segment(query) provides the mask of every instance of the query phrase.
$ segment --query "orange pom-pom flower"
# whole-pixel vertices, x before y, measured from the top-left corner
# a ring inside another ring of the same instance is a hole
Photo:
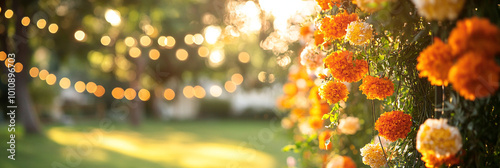
[[[335,52],[327,56],[324,60],[325,65],[330,71],[333,77],[338,80],[344,82],[356,82],[362,79],[368,71],[368,65],[367,61],[358,59],[353,60],[353,53],[349,51],[343,51],[339,52]]]
[[[391,96],[394,92],[394,86],[393,82],[386,77],[385,78],[381,78],[370,76],[366,76],[363,80],[362,86],[361,84],[359,88],[362,92],[362,93],[366,95],[368,99],[377,99],[381,100],[387,98],[385,97]]]
[[[330,104],[334,104],[342,100],[346,101],[348,97],[349,91],[348,92],[347,87],[345,84],[338,82],[328,81],[320,86],[319,90],[318,88],[319,94],[323,100],[328,100],[326,101]]]
[[[400,111],[393,111],[391,112],[387,112],[381,115],[375,124],[375,129],[378,131],[380,136],[385,138],[390,141],[395,141],[400,138],[406,138],[407,134],[411,131],[412,121],[411,122],[412,117],[411,116]]]

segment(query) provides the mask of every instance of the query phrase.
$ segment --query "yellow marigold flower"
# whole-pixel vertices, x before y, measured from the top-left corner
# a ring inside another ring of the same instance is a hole
[[[319,147],[322,150],[331,150],[332,148],[332,143],[330,143],[327,145],[325,145],[326,141],[332,136],[333,132],[328,130],[322,132],[318,135]]]
[[[357,0],[353,2],[362,10],[370,13],[378,11],[384,8],[390,0]]]
[[[323,84],[322,84],[318,90],[321,97],[321,99],[326,100],[330,104],[334,104],[340,101],[341,100],[346,101],[348,97],[349,91],[348,92],[347,87],[345,84],[338,82],[329,81]]]
[[[318,4],[322,9],[323,10],[327,10],[331,8],[331,7],[335,5],[336,6],[340,6],[341,4],[341,0],[316,0],[316,1]]]
[[[486,54],[485,56],[494,57],[494,53],[495,54],[500,52],[500,31],[498,27],[490,22],[489,20],[484,18],[474,17],[457,22],[457,26],[452,30],[449,37],[448,42],[452,50],[453,54],[463,54],[469,51],[482,52]]]
[[[324,39],[328,41],[333,40],[339,39],[344,37],[346,33],[346,28],[350,22],[358,20],[358,15],[355,13],[349,14],[345,11],[342,13],[340,13],[334,16],[328,17],[323,18],[320,25],[320,30],[324,35]]]
[[[444,164],[445,166],[450,167],[459,163],[460,162],[459,158],[455,157],[455,155],[450,155],[446,157],[442,158],[438,158],[434,155],[430,154],[426,154],[422,156],[422,161],[424,161],[427,168],[437,168]]]
[[[380,78],[371,76],[367,76],[363,79],[363,83],[362,83],[359,88],[362,92],[362,93],[366,95],[368,99],[377,99],[382,100],[389,96],[391,96],[394,92],[394,85],[391,80],[390,81],[387,77],[383,78]]]
[[[333,77],[338,80],[344,82],[356,82],[362,79],[368,71],[368,65],[367,61],[358,59],[353,60],[353,53],[349,51],[343,51],[339,52],[335,52],[327,56],[323,61],[326,68],[328,68]]]
[[[454,155],[461,149],[462,145],[462,138],[458,129],[458,128],[448,125],[446,119],[427,119],[420,127],[417,134],[416,141],[416,146],[418,151],[424,155],[434,155],[437,159],[441,159],[449,156]]]
[[[456,19],[458,15],[462,9],[465,2],[465,0],[412,0],[412,1],[417,9],[419,14],[424,17],[431,20],[443,20],[447,19],[452,20]]]
[[[356,45],[360,45],[364,44],[368,42],[372,39],[373,35],[373,30],[371,26],[368,23],[364,22],[356,21],[352,21],[348,26],[346,30],[346,32],[345,39],[346,39],[352,44]]]
[[[326,168],[356,168],[356,164],[355,163],[351,158],[347,156],[342,156],[338,155],[334,157],[327,163]]]
[[[474,100],[477,98],[481,98],[486,97],[494,93],[499,88],[499,82],[500,68],[495,62],[493,58],[489,58],[484,56],[479,52],[469,52],[464,54],[450,70],[449,75],[449,79],[453,86],[454,90],[458,92],[460,95],[469,100]]]
[[[348,117],[344,119],[340,119],[339,122],[338,128],[341,133],[351,135],[356,133],[360,128],[359,119],[355,117]]]
[[[362,160],[365,165],[369,165],[372,168],[378,168],[382,167],[386,164],[386,160],[382,149],[380,145],[378,144],[367,144],[362,148],[360,149],[361,153],[361,156],[363,156],[363,158]]]
[[[422,51],[417,59],[418,63],[416,68],[420,71],[419,76],[422,77],[427,77],[431,84],[438,86],[443,85],[447,86],[449,82],[448,79],[448,73],[453,64],[454,58],[452,54],[451,47],[443,42],[438,38],[434,38],[434,44],[433,44]]]
[[[412,117],[411,116],[400,111],[393,111],[391,112],[387,112],[381,115],[375,124],[375,128],[379,133],[380,136],[385,138],[390,141],[395,141],[400,138],[406,138],[407,134],[411,131],[412,121],[411,122]]]

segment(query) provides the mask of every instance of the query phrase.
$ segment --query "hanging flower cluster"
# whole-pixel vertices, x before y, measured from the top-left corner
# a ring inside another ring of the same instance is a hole
[[[354,162],[350,157],[346,156],[340,156],[338,155],[334,157],[327,163],[326,168],[356,168],[356,164]]]
[[[309,45],[305,48],[304,48],[300,55],[300,64],[306,66],[308,73],[311,74],[316,72],[319,71],[323,63],[322,59],[323,59],[325,55],[322,51],[318,50],[316,46],[312,45]]]
[[[326,17],[322,19],[320,27],[321,32],[324,34],[324,39],[328,41],[342,38],[347,34],[346,29],[349,23],[353,21],[357,21],[359,16],[355,13],[349,14],[345,11],[343,12],[331,17]]]
[[[447,159],[451,159],[447,157],[449,157],[456,154],[462,147],[462,138],[458,129],[458,128],[448,125],[446,119],[427,119],[420,127],[417,134],[417,139],[416,144],[417,150],[423,155],[422,159],[436,163],[436,160]]]
[[[431,84],[439,86],[443,85],[447,86],[449,82],[448,79],[448,73],[451,68],[453,64],[454,58],[452,54],[451,47],[448,45],[442,42],[439,38],[435,38],[433,44],[421,52],[419,57],[417,59],[418,63],[417,68],[420,72],[419,77],[427,77]]]
[[[382,148],[379,144],[367,144],[362,148],[360,149],[361,153],[361,156],[363,156],[363,158],[362,160],[364,164],[368,165],[372,168],[378,168],[383,167],[386,163],[387,162],[384,155]]]
[[[322,9],[323,10],[327,10],[331,8],[331,7],[335,5],[336,7],[337,5],[337,7],[341,5],[341,0],[316,0],[316,1],[318,4]]]
[[[412,121],[411,122],[412,117],[411,116],[400,111],[393,111],[391,112],[387,112],[381,115],[375,124],[375,128],[379,133],[380,136],[385,138],[390,141],[395,141],[400,138],[406,138],[407,134],[411,131]]]
[[[319,147],[322,150],[331,150],[332,148],[332,143],[330,143],[327,145],[326,146],[326,141],[332,136],[333,132],[328,130],[322,132],[318,135]]]
[[[333,77],[338,80],[344,82],[356,82],[362,79],[368,71],[368,65],[367,61],[358,59],[353,60],[353,53],[349,51],[343,51],[339,52],[335,52],[327,56],[324,60],[325,67],[328,68]]]
[[[352,21],[348,26],[346,30],[346,32],[345,39],[346,39],[352,44],[357,45],[361,45],[366,43],[370,41],[373,37],[373,30],[369,23],[357,21]]]
[[[369,13],[375,12],[380,10],[384,8],[389,1],[392,1],[390,0],[356,0],[352,2],[354,3],[362,10]]]
[[[344,119],[340,119],[339,122],[338,128],[341,133],[351,135],[356,133],[360,128],[359,119],[355,117],[348,117]]]
[[[377,99],[381,100],[387,98],[385,97],[391,96],[394,92],[394,86],[393,82],[386,77],[385,78],[381,78],[370,76],[366,76],[363,80],[362,86],[361,84],[359,88],[362,92],[362,93],[366,95],[368,99]]]
[[[469,100],[474,100],[478,98],[488,97],[498,89],[499,85],[498,81],[500,73],[500,68],[495,62],[494,55],[500,52],[500,30],[486,19],[474,17],[457,22],[457,27],[453,29],[448,40],[449,45],[444,43],[440,40],[436,39],[434,44],[430,46],[421,52],[417,60],[419,61],[417,68],[420,72],[420,77],[428,77],[428,80],[434,85],[448,85],[448,83],[452,83],[455,90],[462,96]]]
[[[456,19],[458,15],[462,9],[465,2],[465,0],[412,0],[420,15],[430,20],[438,20],[442,21],[447,19],[452,20]]]
[[[319,94],[323,100],[328,100],[326,101],[330,104],[334,104],[340,101],[341,100],[346,101],[348,97],[349,92],[345,84],[339,82],[329,81],[320,86],[319,90]]]

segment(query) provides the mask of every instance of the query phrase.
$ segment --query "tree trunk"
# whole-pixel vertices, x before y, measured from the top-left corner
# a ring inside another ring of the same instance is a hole
[[[16,93],[17,91],[16,100],[17,102],[19,115],[23,125],[27,133],[40,133],[41,127],[38,117],[32,102],[31,96],[29,92],[28,83],[30,79],[28,74],[29,68],[31,64],[31,59],[30,55],[31,51],[28,45],[27,31],[27,27],[23,26],[21,22],[22,17],[25,16],[24,11],[24,7],[19,4],[19,1],[14,1],[13,7],[15,15],[17,18],[15,26],[16,26],[16,32],[13,40],[15,43],[13,47],[17,50],[14,52],[16,55],[16,62],[20,62],[24,67],[22,71],[16,75]]]

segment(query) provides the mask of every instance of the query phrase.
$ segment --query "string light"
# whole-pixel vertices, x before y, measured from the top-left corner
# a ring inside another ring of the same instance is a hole
[[[175,93],[172,89],[168,88],[170,89],[166,89],[164,92],[164,94],[163,94],[165,99],[168,100],[173,100],[175,97]]]
[[[4,14],[7,19],[10,19],[13,15],[14,14],[12,10],[11,9],[7,9]]]
[[[45,19],[39,19],[36,24],[39,29],[41,29],[45,28],[45,27],[47,23]]]
[[[48,29],[50,33],[55,34],[58,30],[59,29],[57,24],[53,23],[49,25]]]
[[[68,89],[70,87],[71,83],[69,79],[65,77],[61,78],[61,79],[59,83],[60,87],[64,89]]]
[[[21,21],[22,25],[24,26],[28,26],[30,22],[30,18],[26,16],[27,17],[23,17]]]

